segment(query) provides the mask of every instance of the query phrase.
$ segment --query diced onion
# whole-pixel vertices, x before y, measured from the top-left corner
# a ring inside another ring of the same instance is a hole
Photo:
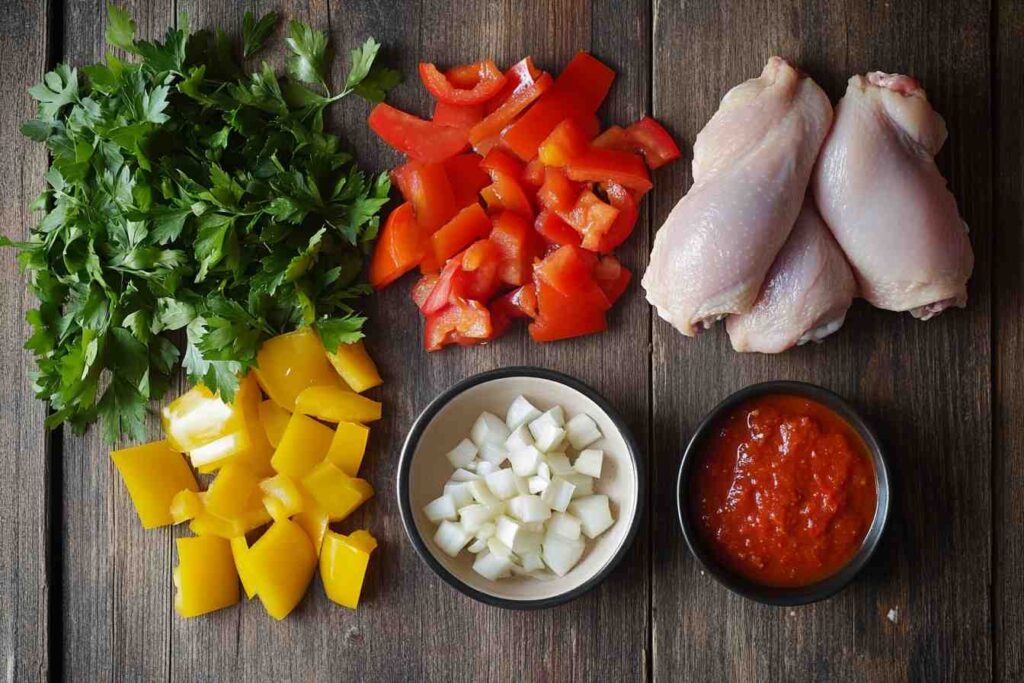
[[[486,483],[491,492],[500,500],[507,500],[519,494],[519,490],[517,486],[517,478],[515,474],[511,469],[503,468],[487,475],[485,478]]]
[[[451,496],[447,495],[443,495],[429,503],[422,509],[429,520],[436,523],[444,520],[455,521],[458,517],[455,503]]]
[[[487,475],[496,471],[500,468],[500,465],[485,461],[477,461],[475,473],[481,478],[485,478]]]
[[[472,542],[467,548],[470,553],[477,554],[486,549],[487,547],[486,541],[485,541],[478,538]]]
[[[460,483],[449,483],[445,485],[443,491],[444,495],[451,496],[457,509],[461,508],[472,503],[473,499],[472,495],[469,490],[467,481]]]
[[[508,576],[511,570],[512,563],[507,559],[501,558],[488,551],[478,554],[473,564],[473,570],[479,574],[490,580],[495,580]]]
[[[560,512],[564,512],[570,503],[576,486],[566,480],[556,476],[550,482],[541,496],[541,500],[551,509]]]
[[[581,413],[570,419],[566,425],[567,438],[574,449],[581,450],[592,444],[601,438],[602,434],[594,420],[586,414]]]
[[[508,501],[508,510],[511,515],[523,522],[535,522],[547,520],[550,516],[551,512],[549,506],[544,503],[539,496],[531,495],[520,495]]]
[[[495,517],[493,508],[480,504],[472,504],[458,510],[461,527],[467,532],[471,534],[476,534],[484,524],[489,522]]]
[[[488,412],[483,412],[478,418],[471,429],[470,436],[473,443],[480,447],[486,443],[501,445],[508,438],[510,431],[505,422],[493,414]]]
[[[485,443],[480,448],[479,454],[481,462],[485,462],[496,466],[500,466],[508,456],[508,451],[504,444]]]
[[[514,399],[507,412],[506,425],[510,430],[514,430],[523,425],[539,417],[542,413],[529,401],[521,395]]]
[[[534,445],[534,439],[527,425],[519,425],[509,436],[503,444],[508,452],[524,449],[527,447]]]
[[[549,411],[529,424],[529,430],[534,439],[534,444],[537,449],[545,453],[557,449],[565,439],[565,431],[558,423]]]
[[[570,540],[549,531],[543,540],[542,551],[543,563],[559,576],[565,576],[578,562],[582,556],[585,546],[583,539]]]
[[[542,455],[536,447],[532,446],[526,448],[509,454],[509,459],[512,469],[517,476],[528,477],[536,474],[538,466],[541,462]]]
[[[478,450],[476,445],[468,439],[463,439],[457,446],[446,454],[446,456],[453,467],[460,468],[465,466],[470,463],[476,458]]]
[[[591,495],[593,494],[593,478],[576,472],[572,472],[568,474],[561,475],[563,479],[573,484],[576,488],[574,492],[574,498],[578,498]]]
[[[563,453],[549,453],[544,456],[545,461],[549,466],[551,475],[563,476],[574,472],[570,459]]]
[[[445,520],[442,521],[435,534],[433,539],[436,545],[451,557],[457,556],[459,552],[468,542],[470,537],[460,524]]]
[[[480,475],[463,468],[459,468],[454,471],[449,480],[452,482],[468,482],[480,478]]]
[[[552,515],[547,524],[547,530],[557,534],[570,540],[575,540],[579,538],[581,533],[581,521],[569,513],[559,512]]]
[[[596,479],[600,479],[603,461],[603,451],[596,449],[588,449],[581,452],[573,464],[573,469],[579,473]]]
[[[522,528],[519,523],[507,516],[503,515],[498,517],[495,523],[496,529],[494,537],[510,549],[515,545],[517,536]]]
[[[613,525],[614,521],[610,511],[609,500],[606,495],[592,495],[572,501],[569,506],[570,512],[580,520],[583,533],[589,538],[595,538]]]
[[[528,492],[531,494],[541,494],[546,488],[548,484],[548,480],[545,479],[538,475],[529,478],[528,483]]]

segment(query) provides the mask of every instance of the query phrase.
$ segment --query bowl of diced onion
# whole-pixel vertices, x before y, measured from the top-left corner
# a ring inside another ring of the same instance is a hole
[[[546,608],[574,599],[599,584],[626,555],[639,527],[645,482],[637,445],[625,423],[603,397],[580,381],[547,369],[517,367],[490,371],[463,380],[433,400],[417,418],[403,446],[398,475],[399,505],[405,529],[420,556],[442,579],[465,594],[484,603],[512,609]]]

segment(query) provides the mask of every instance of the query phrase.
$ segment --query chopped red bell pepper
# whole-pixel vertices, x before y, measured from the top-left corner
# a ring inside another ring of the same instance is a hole
[[[535,230],[550,244],[561,246],[566,245],[580,246],[582,241],[582,235],[554,213],[546,209],[540,212],[534,224]]]
[[[443,74],[433,63],[420,63],[419,68],[420,78],[429,92],[439,101],[454,105],[475,105],[482,104],[496,95],[505,87],[507,80],[492,60],[484,60],[477,63],[458,66]]]
[[[560,122],[541,144],[538,150],[538,157],[545,166],[552,167],[561,167],[566,166],[575,158],[586,152],[589,148],[589,139],[579,124],[573,118],[568,118]]]
[[[537,282],[543,281],[555,288],[562,295],[577,298],[581,305],[598,307],[605,311],[608,307],[607,301],[594,279],[593,272],[598,260],[593,253],[574,246],[563,246],[549,254],[533,267]]]
[[[485,107],[487,113],[491,113],[505,103],[514,92],[522,90],[531,85],[539,78],[543,72],[535,66],[531,57],[527,57],[512,66],[505,72],[506,84],[502,91],[486,103]]]
[[[533,204],[518,180],[518,176],[509,175],[500,171],[491,170],[494,182],[480,192],[492,213],[502,209],[515,212],[532,221],[535,214]]]
[[[491,182],[487,173],[480,165],[481,158],[474,153],[458,154],[444,161],[444,166],[454,194],[456,208],[460,209],[474,203],[478,203],[479,192]]]
[[[370,284],[377,289],[383,288],[416,266],[422,258],[426,249],[425,235],[421,227],[417,224],[411,203],[406,202],[391,211],[380,233],[370,265],[369,276]]]
[[[542,185],[544,181],[545,168],[539,159],[535,158],[527,163],[521,176],[522,184],[535,193]]]
[[[639,213],[636,201],[631,193],[626,188],[610,182],[600,184],[612,207],[618,210],[618,215],[605,233],[599,234],[594,229],[586,235],[582,243],[584,248],[603,253],[608,253],[623,243],[632,233],[638,219]]]
[[[625,129],[620,126],[610,126],[593,139],[592,146],[598,148],[632,153],[638,151],[637,146],[631,138]]]
[[[573,208],[567,212],[556,212],[564,221],[570,225],[582,236],[584,245],[589,244],[593,246],[599,243],[601,237],[609,231],[617,218],[619,213],[618,209],[604,202],[589,190],[585,190],[579,196]]]
[[[406,154],[413,159],[428,163],[440,162],[464,150],[468,142],[466,130],[438,124],[418,118],[381,102],[373,108],[368,119],[369,126],[380,138],[395,149]]]
[[[605,295],[611,306],[620,298],[627,288],[631,279],[631,272],[612,255],[601,256],[593,271],[594,279]]]
[[[451,343],[467,344],[480,343],[493,337],[493,330],[490,313],[480,302],[456,297],[453,302],[438,312],[427,315],[425,321],[425,346],[427,351],[436,351]]]
[[[434,232],[454,216],[457,210],[454,193],[445,166],[440,163],[425,163],[414,160],[394,169],[391,173],[392,179],[408,202],[412,203],[417,221],[421,227],[429,233]]]
[[[588,182],[597,182],[612,181],[631,189],[643,192],[648,191],[652,186],[647,168],[643,160],[639,155],[612,150],[591,147],[585,152],[573,158],[566,168],[568,176],[574,180]]]
[[[626,132],[643,156],[651,169],[656,169],[680,157],[681,153],[679,148],[667,130],[653,118],[646,116],[627,128]]]
[[[491,229],[491,219],[479,204],[472,204],[460,210],[450,221],[430,236],[430,242],[435,264],[441,264],[476,240],[487,236]]]
[[[481,121],[484,115],[483,105],[470,105],[462,106],[449,104],[438,100],[434,107],[432,122],[438,125],[456,128],[466,131],[468,140],[468,130]]]
[[[488,115],[469,131],[469,139],[477,151],[481,151],[481,145],[487,140],[492,147],[505,128],[518,115],[551,87],[553,82],[549,74],[544,73],[532,83],[521,90],[517,90],[497,109]]]
[[[429,273],[421,277],[412,288],[410,296],[418,308],[422,311],[427,300],[440,278],[440,275],[436,273]]]
[[[420,307],[421,311],[426,315],[436,314],[449,304],[453,296],[455,277],[461,270],[461,254],[447,262],[440,274],[436,278],[434,286],[427,295]],[[424,276],[424,279],[431,276]]]
[[[531,224],[519,214],[509,211],[504,211],[494,217],[490,241],[498,247],[501,255],[499,273],[500,280],[509,285],[517,286],[525,284],[530,278],[533,259],[540,256],[540,246]]]
[[[545,171],[544,183],[539,190],[537,196],[538,200],[543,207],[551,211],[569,212],[574,207],[583,190],[582,185],[568,179],[562,168],[547,167]]]
[[[479,240],[466,249],[462,258],[462,272],[457,278],[456,288],[459,295],[465,298],[485,302],[493,298],[502,284],[499,271],[504,265],[503,260],[504,256],[502,247],[494,241],[493,238]]]
[[[529,326],[529,334],[534,341],[543,342],[560,340],[603,331],[607,328],[607,321],[603,309],[582,305],[575,297],[562,295],[555,288],[543,281],[538,281],[536,285],[538,302],[538,316]]]
[[[494,148],[488,152],[480,164],[481,168],[488,172],[493,180],[496,180],[497,173],[503,173],[514,178],[519,178],[523,175],[524,167],[523,163],[518,159],[506,151],[500,148]]]
[[[527,318],[532,319],[536,318],[538,313],[536,288],[534,283],[530,282],[497,298],[491,305],[492,314],[497,311],[503,316],[509,318]]]

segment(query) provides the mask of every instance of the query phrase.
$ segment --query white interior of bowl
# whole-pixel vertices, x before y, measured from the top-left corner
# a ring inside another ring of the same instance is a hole
[[[409,497],[416,528],[428,549],[441,565],[464,583],[483,593],[510,600],[540,600],[563,594],[580,586],[594,576],[614,557],[625,541],[638,511],[637,471],[626,442],[610,417],[593,401],[581,392],[553,380],[526,376],[495,379],[473,386],[450,400],[433,418],[423,431],[411,461],[409,472]],[[515,576],[497,581],[489,581],[472,570],[474,555],[464,549],[457,558],[451,558],[433,543],[436,526],[421,512],[424,506],[440,494],[453,469],[444,455],[469,434],[472,424],[482,411],[489,411],[503,418],[510,403],[521,393],[542,411],[560,404],[565,410],[567,420],[579,413],[586,413],[597,422],[604,438],[589,447],[603,449],[605,457],[601,477],[595,483],[595,492],[609,496],[615,524],[597,539],[587,539],[587,547],[581,560],[566,576],[543,580],[527,576]]]

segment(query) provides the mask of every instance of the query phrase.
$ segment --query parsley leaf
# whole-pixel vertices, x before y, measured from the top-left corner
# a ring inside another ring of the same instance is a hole
[[[324,346],[330,352],[335,352],[341,344],[352,344],[363,338],[362,327],[366,320],[365,317],[350,314],[339,318],[327,318],[317,321],[315,325]]]
[[[289,33],[285,43],[294,54],[287,61],[288,74],[297,80],[307,83],[318,84],[327,90],[327,65],[332,55],[327,44],[327,38],[324,33],[296,20],[292,20],[289,25]]]
[[[243,54],[246,59],[260,50],[275,27],[279,18],[276,12],[269,12],[256,21],[252,12],[247,10],[243,19]]]

